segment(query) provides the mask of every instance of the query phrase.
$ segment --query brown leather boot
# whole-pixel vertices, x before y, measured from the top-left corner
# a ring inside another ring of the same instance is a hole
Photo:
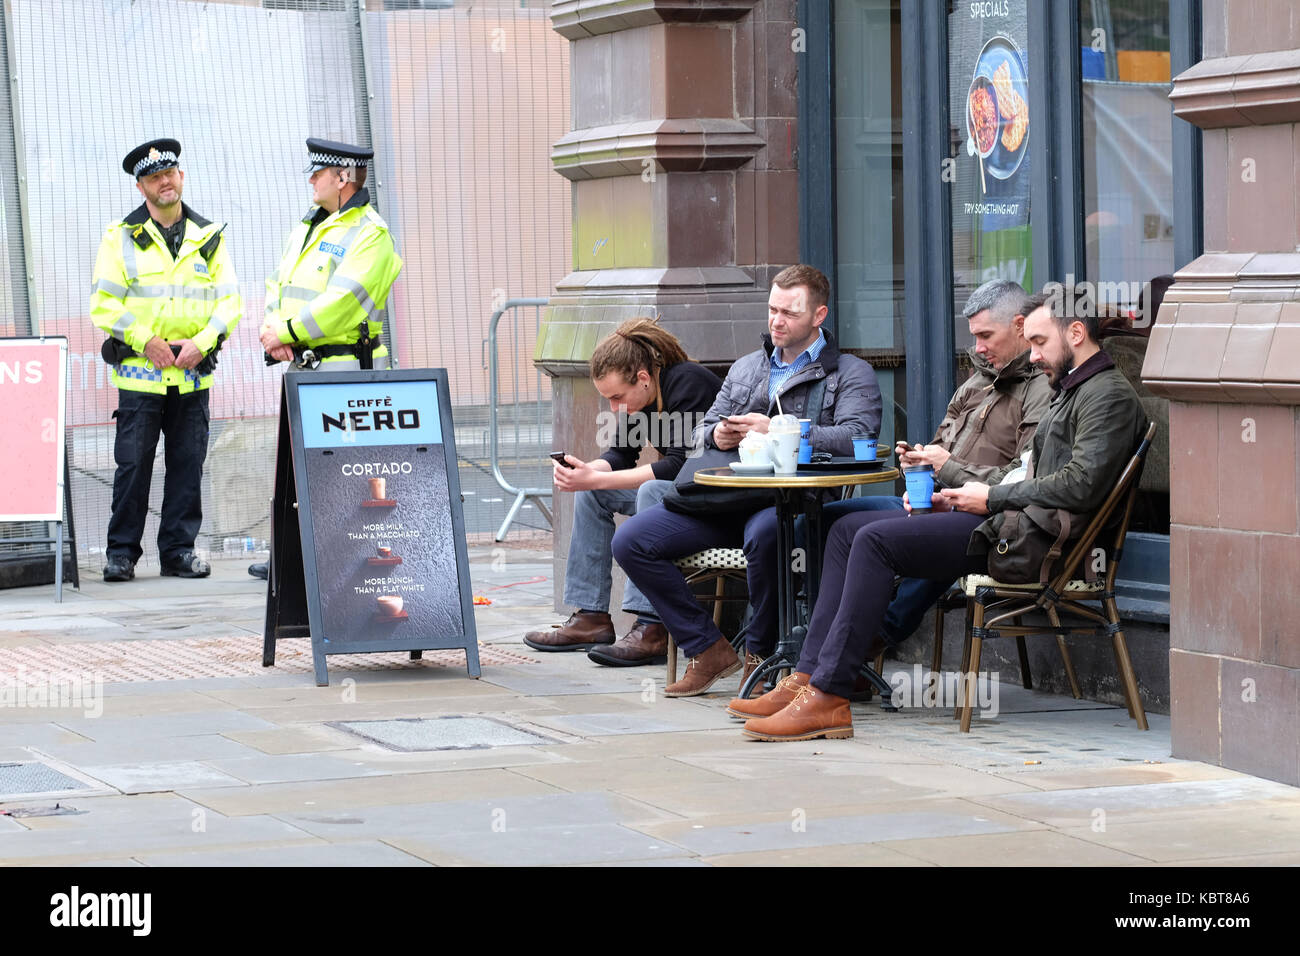
[[[794,699],[782,710],[770,717],[752,718],[745,723],[744,734],[751,738],[764,741],[793,741],[820,738],[848,738],[854,736],[849,701],[845,698],[828,694],[809,684],[799,689]]]
[[[636,622],[625,636],[611,646],[594,648],[588,652],[589,659],[596,663],[609,666],[626,667],[666,663],[668,633],[661,622]]]
[[[685,673],[681,679],[665,688],[665,697],[685,697],[703,694],[718,680],[734,673],[742,667],[742,660],[725,638],[720,638],[690,661]]]
[[[760,667],[766,658],[746,650],[741,680],[742,688],[752,673]]]
[[[610,614],[601,612],[578,611],[574,612],[563,625],[553,625],[549,631],[530,631],[524,637],[525,644],[537,650],[554,652],[588,650],[598,646],[612,644],[616,638]]]
[[[811,674],[794,672],[779,681],[773,690],[759,697],[750,699],[736,698],[731,701],[726,712],[733,717],[747,720],[754,717],[769,717],[784,709],[797,695],[800,688],[807,685]]]

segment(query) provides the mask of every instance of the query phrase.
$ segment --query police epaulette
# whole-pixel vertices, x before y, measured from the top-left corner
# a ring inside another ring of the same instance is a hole
[[[219,245],[221,236],[227,224],[223,224],[200,248],[200,252],[206,261],[211,262],[212,257],[214,256]]]

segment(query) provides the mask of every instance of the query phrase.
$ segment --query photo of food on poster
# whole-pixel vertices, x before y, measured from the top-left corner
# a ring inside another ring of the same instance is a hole
[[[954,182],[954,225],[965,218],[980,232],[992,232],[1024,226],[1029,223],[1030,151],[1032,128],[1029,106],[1026,4],[1020,0],[978,0],[957,5],[949,18],[949,68],[950,116],[958,146]]]
[[[300,391],[316,573],[325,641],[396,641],[463,634],[465,627],[447,476],[448,463],[442,441],[436,390],[425,382],[304,387]]]

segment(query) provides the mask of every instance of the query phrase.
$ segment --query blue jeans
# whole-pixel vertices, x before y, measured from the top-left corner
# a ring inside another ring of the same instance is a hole
[[[202,522],[201,483],[209,436],[209,390],[202,390],[180,395],[176,387],[170,387],[165,395],[119,389],[114,456],[117,467],[113,481],[112,511],[107,530],[107,557],[124,557],[135,564],[142,554],[141,541],[147,516],[153,468],[160,433],[165,436],[165,477],[157,544],[162,565],[176,561],[183,552],[192,550]]]
[[[611,598],[613,553],[611,546],[615,531],[614,514],[635,515],[659,503],[673,488],[673,482],[665,480],[650,480],[636,489],[589,490],[576,492],[574,496],[574,518],[566,567],[564,604],[580,609],[608,612]],[[651,604],[629,577],[624,588],[622,609],[643,618],[658,619]]]
[[[900,581],[897,591],[884,616],[879,631],[886,644],[891,647],[902,643],[913,635],[927,612],[951,586],[953,582],[905,577]],[[863,496],[827,504],[823,509],[823,533],[828,536],[835,521],[849,514],[867,511],[898,511],[900,515],[904,512],[902,498],[890,496]]]

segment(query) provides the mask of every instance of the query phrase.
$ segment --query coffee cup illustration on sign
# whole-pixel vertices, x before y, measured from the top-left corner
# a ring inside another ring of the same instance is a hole
[[[402,614],[404,601],[401,595],[380,595],[376,598],[381,615],[387,617],[397,617]]]

